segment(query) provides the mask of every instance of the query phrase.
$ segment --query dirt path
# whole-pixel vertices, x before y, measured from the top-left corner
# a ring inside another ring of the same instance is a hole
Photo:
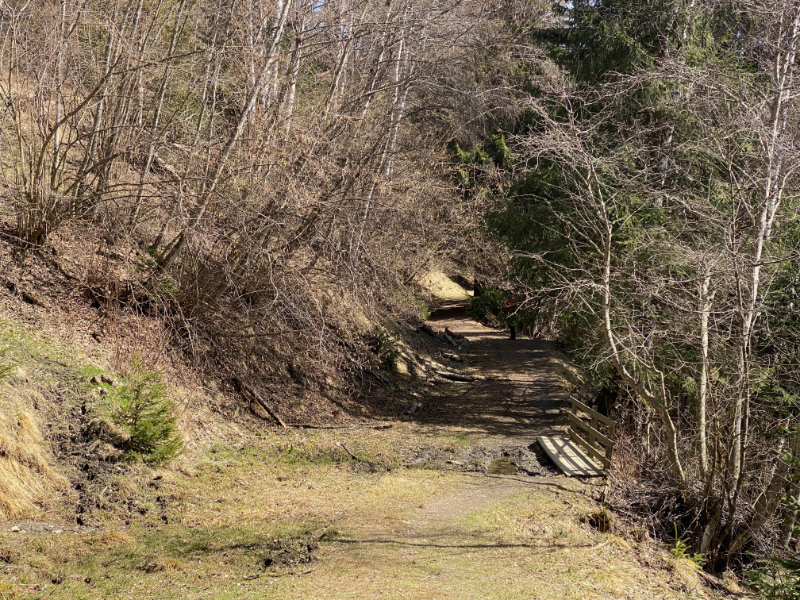
[[[441,423],[457,427],[470,427],[484,434],[497,445],[533,442],[536,435],[552,432],[554,428],[561,424],[560,409],[566,398],[563,388],[553,368],[553,345],[541,340],[519,337],[515,341],[508,338],[509,332],[488,328],[451,310],[438,317],[435,312],[430,324],[440,330],[447,329],[468,339],[464,352],[468,359],[468,370],[474,374],[485,376],[489,380],[476,382],[456,389],[442,397],[443,402],[435,415]]]
[[[430,437],[467,436],[463,456],[481,460],[488,467],[493,459],[506,458],[518,466],[513,474],[493,475],[482,469],[469,473],[427,473],[437,483],[413,504],[400,502],[381,519],[356,517],[340,522],[345,527],[338,539],[326,547],[317,564],[307,575],[281,580],[275,597],[345,599],[560,599],[674,598],[668,579],[642,567],[638,555],[621,539],[596,532],[581,523],[581,517],[597,508],[592,498],[593,484],[566,478],[542,462],[534,445],[536,435],[554,431],[562,424],[559,412],[565,395],[552,362],[553,346],[535,339],[508,340],[506,332],[489,329],[450,309],[429,323],[439,330],[447,329],[468,339],[466,369],[489,379],[465,384],[439,384],[410,428]]]
[[[498,503],[526,486],[526,475],[557,474],[542,457],[536,445],[536,436],[552,432],[562,424],[561,407],[564,403],[565,394],[552,368],[553,345],[541,340],[521,337],[511,341],[506,331],[489,328],[467,317],[465,305],[455,304],[434,312],[427,323],[442,332],[446,329],[468,340],[461,353],[467,360],[464,371],[482,378],[476,382],[447,384],[445,389],[434,393],[418,419],[420,425],[434,424],[440,432],[470,433],[472,444],[466,455],[483,462],[488,471],[497,466],[505,475],[481,473],[470,483],[448,495],[425,504],[413,520],[407,522],[408,533],[423,536],[431,531],[440,534],[456,520],[488,505]]]
[[[504,521],[514,520],[519,502],[544,492],[563,511],[560,494],[574,495],[576,482],[567,482],[550,467],[541,465],[534,437],[560,426],[560,410],[565,395],[551,366],[552,345],[539,340],[520,338],[509,341],[507,332],[491,329],[465,317],[462,309],[454,308],[434,316],[429,323],[438,330],[447,329],[469,340],[462,353],[466,360],[463,370],[486,379],[468,383],[440,384],[424,401],[425,407],[416,418],[415,427],[425,434],[469,436],[469,443],[462,453],[466,459],[479,460],[488,468],[496,458],[511,461],[513,473],[498,475],[482,471],[460,474],[452,489],[433,495],[399,517],[379,521],[350,522],[347,533],[327,549],[316,578],[317,598],[535,598],[525,594],[525,575],[519,570],[536,544],[513,539],[504,528]],[[504,583],[495,591],[492,582],[506,568]],[[295,595],[304,588],[299,580],[290,588]],[[354,581],[361,582],[357,590],[351,587]]]

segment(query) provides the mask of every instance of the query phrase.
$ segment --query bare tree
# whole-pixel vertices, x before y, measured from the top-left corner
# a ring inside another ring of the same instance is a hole
[[[734,77],[715,66],[695,67],[664,57],[657,70],[619,78],[590,92],[563,88],[553,96],[566,115],[555,119],[543,104],[533,104],[545,132],[520,139],[528,168],[557,165],[562,182],[534,201],[548,204],[561,231],[553,231],[571,252],[568,263],[556,262],[549,251],[527,255],[551,274],[551,286],[530,292],[547,296],[563,307],[579,305],[588,317],[602,325],[603,337],[595,339],[602,359],[610,363],[626,387],[658,416],[662,452],[677,491],[692,511],[696,546],[719,569],[747,545],[767,536],[770,523],[782,512],[782,499],[794,469],[784,454],[796,456],[800,434],[771,410],[768,390],[775,386],[773,356],[764,351],[771,298],[783,291],[775,277],[796,258],[790,222],[797,208],[785,203],[798,192],[798,144],[791,123],[797,114],[796,59],[800,3],[748,5],[754,16],[748,46],[739,49],[758,69],[756,77],[739,71]],[[619,105],[655,83],[684,91],[669,97],[674,108],[683,114],[684,125],[671,131],[669,177],[664,177],[659,155],[660,123],[650,128],[620,119]],[[619,142],[605,145],[599,133],[613,123]],[[775,435],[780,428],[788,426],[789,434]]]

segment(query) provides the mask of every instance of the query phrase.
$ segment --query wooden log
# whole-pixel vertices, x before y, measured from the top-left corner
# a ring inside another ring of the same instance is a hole
[[[445,332],[440,335],[439,337],[457,349],[461,349],[461,344],[449,334]]]
[[[472,382],[476,380],[474,376],[456,373],[448,371],[442,370],[436,370],[435,372],[442,377],[449,380],[461,382]]]
[[[468,343],[468,339],[464,336],[456,333],[445,327],[443,335],[451,344],[455,344],[459,347],[467,343]]]
[[[287,427],[286,423],[282,419],[260,396],[256,393],[255,399],[258,404],[262,408],[280,425],[285,428]]]
[[[431,326],[427,324],[424,324],[419,327],[419,331],[420,331],[429,335],[433,337],[437,337],[438,339],[438,335],[436,332]]]
[[[234,377],[232,381],[234,387],[240,395],[244,396],[250,404],[252,409],[252,404],[254,403],[260,407],[274,420],[280,425],[285,428],[287,425],[277,413],[269,405],[256,390],[246,384],[240,379],[238,377]]]

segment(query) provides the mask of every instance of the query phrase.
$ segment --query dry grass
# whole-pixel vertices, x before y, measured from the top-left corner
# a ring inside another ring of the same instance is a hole
[[[90,499],[98,512],[90,528],[21,533],[0,527],[0,598],[127,599],[353,599],[394,598],[428,600],[435,598],[482,599],[672,599],[702,597],[693,580],[675,570],[665,550],[628,541],[611,533],[600,533],[581,523],[581,517],[597,509],[585,484],[562,478],[493,478],[479,474],[401,466],[410,456],[449,456],[488,443],[488,433],[442,424],[397,423],[390,429],[266,430],[217,426],[222,419],[210,411],[191,414],[209,391],[191,397],[192,378],[180,382],[185,393],[178,396],[185,427],[207,420],[190,451],[168,469],[123,468],[106,478]],[[13,337],[19,369],[0,397],[0,465],[16,465],[0,475],[10,481],[21,472],[31,493],[31,510],[57,490],[58,469],[42,435],[45,418],[65,389],[71,402],[80,396],[88,365],[101,364],[99,356],[89,360],[16,330],[4,337],[0,326],[0,343]],[[301,544],[305,539],[314,540],[313,563],[274,567],[265,564],[279,539]],[[48,380],[56,380],[62,388],[45,387]],[[22,485],[5,497],[20,497]]]
[[[419,278],[417,283],[429,294],[437,300],[448,301],[461,301],[468,300],[471,296],[466,290],[451,279],[444,273],[440,271],[430,271]]]
[[[185,463],[180,469],[159,471],[152,495],[166,500],[167,525],[139,524],[135,518],[131,528],[50,535],[0,534],[0,543],[18,557],[0,570],[16,584],[24,583],[30,597],[104,599],[264,599],[268,598],[325,600],[386,598],[429,600],[436,598],[473,599],[680,599],[705,597],[706,592],[674,570],[666,550],[628,541],[612,533],[599,533],[580,521],[597,507],[586,484],[565,478],[493,478],[476,474],[390,467],[401,456],[431,443],[453,443],[453,437],[408,425],[387,430],[275,431],[247,438],[238,447],[218,446]],[[265,568],[264,561],[278,539],[302,540],[309,536],[320,541],[311,564]],[[361,460],[354,461],[336,443],[347,445]]]
[[[591,389],[590,383],[584,374],[562,354],[554,352],[550,359],[551,368],[553,373],[558,377],[559,383],[564,390],[569,393],[582,394],[589,392]]]
[[[33,518],[46,506],[51,503],[55,493],[64,493],[68,481],[54,469],[54,460],[48,444],[43,437],[30,408],[37,402],[42,402],[41,394],[30,389],[0,384],[0,517],[7,519]]]

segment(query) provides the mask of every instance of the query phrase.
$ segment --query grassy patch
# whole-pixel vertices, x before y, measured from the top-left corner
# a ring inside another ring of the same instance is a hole
[[[29,537],[21,544],[21,537],[3,540],[19,549],[17,561],[27,565],[16,573],[19,583],[15,589],[16,597],[35,598],[179,598],[188,589],[189,597],[223,597],[232,582],[246,582],[310,562],[320,541],[325,539],[325,529],[312,523],[296,523],[277,526],[243,527],[238,526],[186,528],[169,526],[153,530],[135,528],[127,532],[110,532]],[[19,589],[30,589],[30,593],[20,595]]]
[[[387,598],[429,600],[434,597],[503,599],[535,597],[541,599],[678,598],[667,571],[642,570],[633,548],[618,536],[599,532],[580,522],[582,516],[597,508],[581,482],[559,478],[532,480],[528,483],[426,469],[363,470],[336,445],[340,443],[374,461],[392,459],[432,440],[428,434],[398,428],[384,431],[278,431],[256,436],[236,448],[219,444],[200,456],[180,458],[177,470],[161,470],[153,502],[165,504],[170,524],[134,523],[130,528],[56,535],[0,534],[0,545],[10,550],[11,564],[0,565],[0,574],[33,598],[241,599],[290,598],[360,599]],[[442,437],[449,445],[460,431]]]
[[[0,346],[2,353],[0,368],[3,376],[0,380],[0,517],[11,519],[36,516],[44,510],[52,509],[57,497],[69,497],[66,479],[58,472],[52,452],[42,433],[42,412],[49,404],[47,397],[51,395],[69,399],[80,397],[85,390],[79,384],[75,362],[68,354],[29,331],[8,321],[0,320]]]

